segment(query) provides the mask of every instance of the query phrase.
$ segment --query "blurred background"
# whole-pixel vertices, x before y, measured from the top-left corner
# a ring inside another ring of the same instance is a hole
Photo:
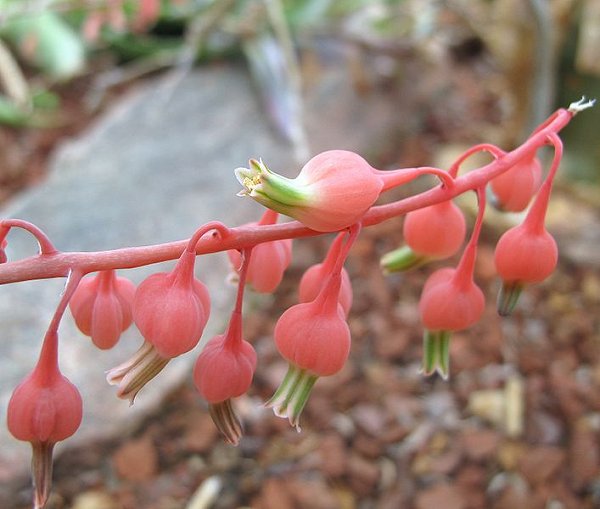
[[[440,264],[403,275],[384,276],[379,269],[379,257],[402,243],[400,219],[364,230],[347,263],[356,296],[350,318],[353,343],[351,358],[342,373],[318,382],[304,412],[300,434],[261,406],[278,384],[285,369],[270,336],[277,317],[297,301],[296,287],[303,270],[325,256],[328,238],[295,241],[293,265],[274,297],[248,296],[245,336],[259,351],[259,368],[250,394],[237,402],[247,432],[237,449],[222,443],[188,377],[182,377],[159,402],[123,430],[65,449],[55,464],[55,489],[48,509],[195,509],[210,508],[301,509],[477,509],[589,509],[600,507],[600,117],[595,109],[582,114],[560,134],[567,148],[548,216],[548,229],[557,237],[562,259],[552,279],[527,291],[515,316],[501,320],[495,313],[494,243],[505,228],[521,220],[517,214],[488,213],[475,276],[489,299],[482,323],[452,338],[450,381],[420,377],[421,330],[416,309],[423,281]],[[11,208],[23,193],[44,189],[60,162],[60,153],[76,138],[80,153],[121,120],[122,134],[94,155],[99,160],[126,148],[128,136],[146,121],[130,113],[142,111],[167,125],[172,111],[191,112],[217,104],[219,113],[195,120],[215,134],[196,146],[181,134],[168,139],[170,151],[189,154],[184,167],[218,166],[218,153],[236,153],[230,170],[259,155],[275,161],[292,176],[310,156],[326,148],[355,149],[380,169],[429,164],[445,168],[468,146],[488,141],[508,150],[518,145],[551,112],[583,97],[600,97],[600,0],[0,0],[0,204]],[[144,166],[164,140],[140,135],[123,165]],[[5,488],[6,508],[28,508],[28,480],[14,477]],[[159,201],[160,185],[151,186],[139,172],[136,185],[147,190],[146,202]],[[117,194],[122,166],[98,180]],[[173,182],[181,177],[166,159],[161,171]],[[268,141],[247,142],[263,124]],[[423,188],[421,182],[391,196],[395,199]],[[134,242],[147,243],[177,239],[138,236]],[[86,183],[85,167],[75,154],[75,170]],[[136,222],[135,214],[110,219],[116,223]],[[475,209],[469,196],[460,202],[468,213]],[[243,120],[253,107],[258,112],[253,124]],[[76,237],[64,241],[74,250],[82,249]],[[193,200],[202,201],[202,189],[193,189]],[[69,193],[55,197],[58,203],[69,202]],[[239,86],[251,105],[239,99]],[[143,226],[151,235],[154,223]]]

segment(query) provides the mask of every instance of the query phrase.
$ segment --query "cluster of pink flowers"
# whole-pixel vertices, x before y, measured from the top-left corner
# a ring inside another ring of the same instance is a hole
[[[466,226],[463,214],[451,199],[467,191],[476,191],[479,207],[474,227],[456,267],[439,268],[428,277],[420,297],[419,312],[424,328],[423,371],[427,376],[436,372],[445,378],[449,376],[449,344],[451,332],[465,329],[479,320],[485,305],[484,295],[473,278],[478,243],[488,195],[496,208],[519,212],[532,203],[522,224],[507,231],[497,243],[495,259],[498,274],[503,282],[498,302],[499,314],[510,314],[524,285],[542,281],[552,273],[557,263],[557,245],[543,225],[554,176],[562,156],[562,144],[557,134],[576,113],[594,104],[583,100],[553,114],[523,145],[509,153],[490,145],[475,146],[466,153],[447,171],[426,167],[382,171],[374,169],[358,154],[340,150],[327,151],[312,158],[292,180],[272,171],[261,161],[250,160],[250,167],[235,170],[245,195],[268,207],[260,221],[232,229],[216,221],[201,226],[186,242],[136,249],[125,249],[108,253],[60,254],[38,227],[17,219],[0,220],[0,283],[45,277],[68,276],[66,287],[43,342],[39,360],[31,374],[16,388],[8,405],[8,427],[14,437],[32,443],[35,508],[43,508],[50,489],[53,445],[75,433],[82,418],[82,403],[78,390],[61,374],[58,364],[58,326],[68,306],[78,327],[100,350],[115,346],[122,332],[134,323],[144,338],[141,347],[131,359],[107,372],[107,381],[117,386],[117,395],[133,404],[138,392],[166,366],[170,359],[188,353],[197,346],[210,316],[211,300],[205,285],[195,276],[195,264],[199,253],[227,251],[238,289],[227,330],[208,341],[197,358],[193,373],[194,384],[207,403],[213,420],[226,441],[237,445],[243,432],[232,401],[248,391],[257,365],[257,355],[251,343],[243,339],[242,304],[246,285],[263,294],[275,291],[291,261],[292,238],[336,232],[324,261],[307,269],[299,284],[298,303],[285,311],[277,322],[273,334],[278,351],[289,362],[289,370],[267,405],[299,431],[300,415],[318,378],[338,374],[349,356],[351,340],[347,319],[352,303],[352,287],[344,263],[362,227],[406,214],[403,229],[406,245],[384,256],[380,264],[388,272],[410,269],[430,261],[446,259],[457,253],[465,242]],[[25,228],[40,241],[40,257],[7,263],[6,237],[11,228]],[[386,205],[374,206],[382,193],[427,173],[437,176],[442,184],[427,192]],[[119,268],[138,266],[178,258],[172,271],[152,274],[137,287],[114,271]],[[495,157],[492,163],[459,177],[459,166],[469,156],[484,149]],[[536,151],[545,144],[554,147],[554,159],[543,183]],[[298,221],[278,223],[279,212]]]

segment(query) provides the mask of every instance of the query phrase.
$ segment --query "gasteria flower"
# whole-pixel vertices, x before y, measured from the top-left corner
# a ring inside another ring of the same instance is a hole
[[[360,156],[352,152],[341,150],[332,150],[318,154],[306,163],[296,178],[290,179],[274,173],[262,161],[250,160],[249,168],[238,168],[235,172],[238,180],[245,189],[238,194],[251,197],[266,207],[294,218],[313,230],[325,232],[341,230],[359,221],[377,199],[384,186],[384,182],[380,175]]]
[[[429,375],[437,371],[443,378],[447,378],[449,374],[449,344],[451,333],[469,327],[478,321],[482,314],[485,306],[485,300],[482,292],[472,279],[472,274],[465,273],[459,265],[458,269],[446,268],[438,270],[430,276],[424,286],[419,305],[421,320],[425,328],[424,345],[423,374]]]
[[[262,243],[255,246],[252,250],[251,258],[247,270],[247,282],[252,286],[254,290],[260,293],[270,293],[274,291],[282,280],[284,273],[291,261],[292,243],[292,239],[283,239],[274,241]],[[249,223],[249,225],[259,225],[276,224],[278,213],[271,210],[267,209],[258,223]],[[241,255],[239,251],[230,249],[227,253],[234,270],[238,273],[241,266]]]
[[[339,294],[342,276],[338,273],[329,276],[315,300],[293,306],[283,313],[276,325],[274,335],[277,348],[281,354],[289,363],[288,371],[283,381],[267,405],[273,408],[276,415],[288,418],[291,424],[299,430],[299,419],[314,384],[320,376],[328,376],[337,373],[343,366],[348,356],[350,348],[350,332],[344,316],[344,312],[339,302]]]
[[[68,304],[77,326],[85,335],[90,336],[95,345],[101,349],[108,349],[113,347],[117,342],[122,332],[132,324],[132,305],[136,286],[126,278],[117,277],[114,270],[101,271],[95,276],[82,279]]]
[[[499,313],[504,316],[509,315],[514,308],[524,285],[541,282],[551,275],[556,266],[558,258],[558,249],[555,241],[551,235],[544,229],[538,232],[529,228],[525,225],[520,225],[505,232],[498,242],[495,251],[495,262],[497,273],[504,280],[498,303]]]
[[[129,361],[109,371],[107,376],[108,383],[119,386],[118,396],[129,399],[132,404],[139,390],[163,369],[170,359],[187,352],[197,345],[208,319],[210,311],[210,298],[205,285],[194,277],[195,252],[185,249],[172,273],[156,273],[150,276],[140,284],[136,291],[133,306],[133,319],[145,339],[145,343]]]
[[[44,507],[50,492],[52,479],[52,453],[55,444],[73,435],[79,427],[82,417],[82,401],[78,389],[63,376],[58,367],[57,358],[57,333],[47,333],[40,357],[36,366],[29,376],[24,379],[14,391],[8,404],[7,417],[8,429],[15,438],[30,442],[32,447],[32,472],[34,484],[34,509],[40,509]]]
[[[242,326],[241,313],[234,310],[226,332],[211,339],[202,351],[195,364],[193,374],[195,384],[199,392],[208,402],[211,416],[217,427],[228,442],[237,445],[242,434],[242,427],[232,407],[231,399],[245,394],[250,386],[256,366],[257,358],[254,348],[246,341],[242,339]]]
[[[534,153],[532,156],[521,161],[504,173],[490,181],[490,200],[493,205],[500,210],[511,212],[519,212],[525,209],[540,186],[542,173],[542,167]]]
[[[562,143],[556,135],[549,138],[555,149],[554,159],[546,180],[541,187],[522,224],[506,231],[498,241],[495,252],[495,263],[497,271],[503,281],[502,288],[499,294],[497,306],[499,314],[505,316],[510,314],[514,308],[524,285],[541,282],[552,274],[556,266],[558,258],[558,249],[554,239],[545,228],[545,217],[552,187],[552,183],[562,156]]]
[[[406,216],[403,226],[403,234],[406,245],[383,256],[381,260],[381,266],[388,272],[404,271],[415,267],[432,260],[438,260],[447,258],[455,254],[459,250],[465,239],[466,227],[464,216],[461,209],[449,200],[441,203],[410,212]]]

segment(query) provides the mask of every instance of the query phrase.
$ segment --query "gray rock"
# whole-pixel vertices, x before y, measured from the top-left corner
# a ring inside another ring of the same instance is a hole
[[[0,215],[29,220],[41,227],[60,250],[89,251],[172,241],[188,237],[199,224],[216,218],[232,226],[257,219],[262,209],[250,200],[234,196],[240,188],[232,169],[246,164],[249,157],[261,157],[274,169],[296,172],[298,167],[292,160],[292,149],[273,132],[259,107],[244,70],[217,66],[194,72],[183,81],[167,101],[161,93],[161,78],[128,94],[89,131],[57,152],[48,181],[16,198]],[[61,346],[60,363],[64,374],[80,388],[84,401],[84,422],[69,444],[83,444],[89,440],[119,436],[160,403],[161,397],[184,379],[196,357],[193,353],[173,360],[151,384],[141,391],[133,407],[115,397],[113,388],[106,385],[104,371],[126,359],[139,345],[142,339],[134,327],[126,332],[119,345],[109,352],[99,351],[75,327],[70,316],[65,316],[60,329]],[[57,304],[64,280],[46,280],[0,286],[0,322],[3,328],[0,349],[0,497],[17,476],[28,469],[29,446],[12,439],[5,428],[7,402],[14,387],[35,364],[41,339]],[[319,82],[308,91],[306,122],[313,154],[328,148],[346,148],[362,152],[396,131],[401,118],[390,106],[387,98],[375,95],[358,100],[343,69],[324,70]],[[227,319],[234,289],[223,282],[228,270],[224,255],[207,255],[197,261],[197,275],[208,284],[213,301],[213,311],[204,338],[221,331]],[[35,254],[37,246],[28,235],[16,230],[9,235],[8,257],[14,260]],[[168,264],[127,271],[127,276],[138,283],[150,273],[173,266]]]

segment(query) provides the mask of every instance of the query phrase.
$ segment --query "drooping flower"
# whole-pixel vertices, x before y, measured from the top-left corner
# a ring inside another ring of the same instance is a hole
[[[57,359],[57,346],[58,338],[56,332],[49,332],[46,336],[38,362],[32,372],[15,389],[9,401],[7,412],[7,426],[12,435],[19,440],[30,442],[32,447],[32,472],[34,488],[34,509],[40,509],[44,507],[50,493],[52,480],[52,453],[55,444],[73,435],[79,427],[82,417],[82,401],[78,390],[59,370]]]
[[[556,266],[558,258],[558,250],[555,240],[544,228],[541,232],[534,231],[523,224],[510,229],[504,233],[496,246],[494,259],[497,272],[503,281],[502,288],[499,299],[499,313],[504,316],[510,314],[514,308],[524,285],[541,282],[551,275]]]
[[[256,367],[257,357],[254,348],[246,341],[242,339],[242,326],[241,313],[233,311],[227,330],[224,334],[213,337],[205,346],[195,364],[193,374],[195,384],[199,392],[208,403],[211,416],[217,427],[228,442],[237,445],[242,434],[242,427],[232,408],[231,400],[246,393],[251,383]]]
[[[107,381],[113,385],[119,385],[117,396],[129,399],[131,404],[140,389],[163,369],[170,359],[185,353],[195,347],[199,341],[210,314],[210,297],[204,284],[194,277],[195,251],[186,248],[173,271],[154,274],[145,279],[137,288],[133,304],[133,319],[145,339],[144,343],[130,360],[110,370],[107,374]]]
[[[100,271],[96,276],[82,279],[79,284],[69,303],[71,312],[80,331],[91,338],[95,345],[101,349],[108,349],[113,347],[117,342],[122,332],[126,330],[132,323],[132,305],[136,286],[126,278],[117,277],[114,270]]]
[[[562,143],[557,136],[552,136],[551,141],[555,149],[554,159],[546,180],[541,187],[522,224],[512,228],[505,232],[498,241],[495,252],[495,263],[497,271],[502,280],[502,287],[498,297],[497,309],[500,315],[507,316],[513,311],[524,285],[541,282],[551,275],[556,266],[558,258],[558,249],[554,239],[545,228],[545,218],[554,177],[562,157]]]
[[[275,343],[280,353],[289,363],[287,374],[273,396],[266,404],[273,409],[276,416],[287,417],[291,425],[300,431],[299,418],[313,387],[319,377],[333,375],[341,370],[349,356],[351,338],[344,311],[340,303],[340,291],[342,283],[342,267],[350,249],[360,230],[360,225],[351,228],[349,237],[337,255],[335,265],[327,276],[314,300],[292,306],[284,312],[277,322],[274,332]]]

